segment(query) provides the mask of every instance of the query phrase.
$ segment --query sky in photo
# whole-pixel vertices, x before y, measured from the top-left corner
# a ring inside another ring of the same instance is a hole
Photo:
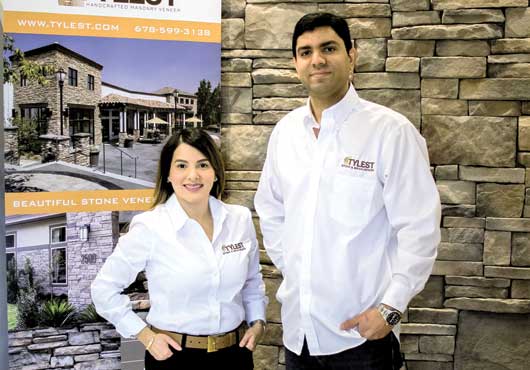
[[[220,81],[220,63],[221,45],[212,43],[202,43],[171,41],[134,39],[89,37],[25,34],[10,34],[14,39],[15,47],[25,51],[44,46],[56,42],[102,65],[102,81],[134,91],[152,92],[166,86],[175,87],[186,92],[195,93],[202,79],[209,80],[215,87]]]

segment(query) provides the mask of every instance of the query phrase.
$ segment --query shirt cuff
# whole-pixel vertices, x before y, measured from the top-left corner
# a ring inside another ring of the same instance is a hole
[[[134,338],[141,330],[148,325],[137,315],[133,311],[129,312],[115,325],[117,332],[125,338]]]
[[[411,298],[411,290],[405,285],[396,280],[392,280],[382,299],[381,303],[385,304],[393,308],[399,310],[402,314],[406,309],[408,304]]]
[[[246,322],[249,323],[256,320],[260,319],[266,321],[266,317],[265,312],[266,302],[264,301],[256,301],[258,302],[253,302],[246,305],[245,309],[246,313]]]

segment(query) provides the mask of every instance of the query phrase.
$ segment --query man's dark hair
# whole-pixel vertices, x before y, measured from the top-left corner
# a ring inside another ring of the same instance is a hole
[[[193,128],[194,129],[183,129],[177,132],[168,139],[161,152],[154,194],[154,201],[152,205],[153,209],[157,205],[165,202],[174,192],[172,184],[168,182],[169,174],[172,163],[173,153],[179,145],[184,143],[193,147],[203,154],[208,160],[213,168],[217,178],[209,194],[219,199],[224,190],[225,184],[225,172],[223,160],[218,148],[211,136],[205,130]]]
[[[340,17],[330,13],[318,12],[307,14],[300,18],[295,26],[292,41],[292,52],[295,59],[296,57],[297,38],[307,31],[312,31],[319,27],[324,27],[328,26],[332,28],[343,41],[347,52],[349,52],[352,48],[351,36],[350,35],[349,28],[346,21]]]

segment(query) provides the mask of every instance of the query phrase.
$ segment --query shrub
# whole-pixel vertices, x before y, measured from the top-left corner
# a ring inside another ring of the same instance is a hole
[[[8,262],[7,269],[7,302],[10,304],[16,304],[17,300],[17,296],[19,288],[18,286],[17,269],[16,262],[14,258]]]
[[[101,322],[106,320],[100,316],[97,312],[94,305],[92,303],[84,309],[80,314],[78,320],[82,323],[86,323]]]
[[[38,325],[39,321],[39,307],[38,292],[39,286],[34,280],[34,270],[29,259],[26,258],[24,269],[21,273],[22,281],[22,286],[19,291],[17,300],[18,322],[18,327],[22,329],[34,327]]]
[[[31,154],[40,154],[41,150],[41,143],[39,139],[39,126],[38,122],[34,119],[26,119],[17,117],[12,119],[12,125],[17,126],[18,128],[18,147],[19,153]]]
[[[55,298],[51,298],[50,300],[44,302],[41,309],[40,324],[46,326],[61,327],[73,321],[76,310],[74,306],[70,304],[67,300]]]

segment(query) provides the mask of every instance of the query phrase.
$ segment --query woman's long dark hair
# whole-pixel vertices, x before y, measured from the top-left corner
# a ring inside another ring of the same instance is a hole
[[[211,136],[205,130],[193,128],[194,129],[183,129],[177,132],[168,139],[161,152],[159,163],[155,189],[153,207],[159,204],[165,203],[174,192],[172,185],[168,180],[172,160],[174,152],[179,145],[183,143],[190,145],[205,155],[213,168],[217,178],[209,194],[219,199],[225,189],[225,173],[224,164],[220,152]]]

